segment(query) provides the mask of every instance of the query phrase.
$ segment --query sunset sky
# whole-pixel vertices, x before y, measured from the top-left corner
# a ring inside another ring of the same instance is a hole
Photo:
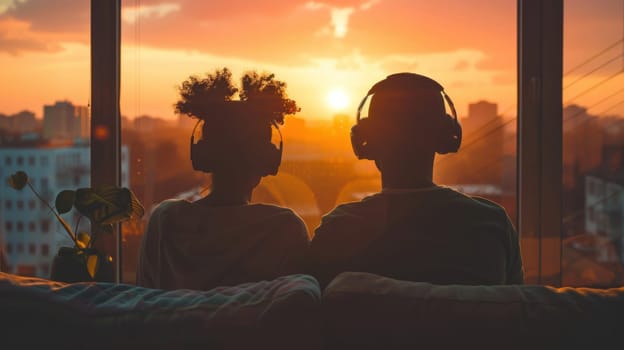
[[[327,119],[338,112],[354,115],[357,104],[372,84],[389,74],[401,71],[410,71],[430,76],[440,82],[455,101],[460,116],[467,114],[467,104],[483,99],[499,103],[499,111],[511,116],[516,113],[516,0],[426,1],[409,0],[257,1],[122,0],[122,114],[131,117],[144,114],[166,118],[175,118],[172,106],[177,96],[176,86],[191,74],[202,74],[223,67],[230,67],[237,78],[246,70],[269,71],[288,83],[288,94],[302,106],[301,117]],[[41,117],[43,105],[66,99],[85,106],[89,98],[89,0],[0,0],[0,113],[9,114],[28,108]],[[624,34],[624,9],[622,0],[565,0],[565,72],[621,39]],[[594,66],[614,59],[603,68],[577,82],[574,81],[593,69],[591,65],[584,66],[565,77],[564,85],[574,82],[564,93],[564,102],[594,106],[590,112],[624,115],[623,93],[597,104],[605,96],[617,91],[624,85],[623,76],[617,76],[589,91],[584,91],[624,68],[624,44],[620,43],[594,61]]]

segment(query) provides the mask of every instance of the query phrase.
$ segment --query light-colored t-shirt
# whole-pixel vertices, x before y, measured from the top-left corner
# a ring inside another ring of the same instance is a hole
[[[309,244],[306,226],[300,217],[289,209],[267,204],[255,204],[235,206],[208,206],[183,200],[167,200],[157,206],[150,218],[147,228],[142,240],[137,271],[137,284],[146,287],[166,289],[187,289],[206,290],[219,286],[230,286],[242,283],[273,279],[285,275],[303,272],[305,253]]]
[[[315,276],[324,287],[338,274],[344,271],[370,272],[398,279],[444,284],[522,284],[524,276],[518,235],[504,209],[499,205],[483,198],[468,196],[447,187],[434,186],[426,188],[413,190],[385,191],[365,198],[360,202],[342,204],[323,217],[311,243],[307,261],[309,273]]]

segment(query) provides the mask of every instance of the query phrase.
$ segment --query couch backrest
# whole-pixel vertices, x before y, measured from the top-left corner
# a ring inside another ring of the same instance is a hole
[[[365,273],[348,272],[340,275],[330,283],[324,291],[322,309],[324,324],[323,332],[329,349],[380,349],[392,344],[392,348],[481,348],[585,348],[590,349],[612,342],[621,344],[624,327],[624,288],[602,290],[583,288],[556,288],[535,285],[493,286],[432,285],[428,283],[406,282]]]
[[[25,348],[34,345],[61,345],[65,348],[132,348],[139,345],[143,348],[208,348],[225,349],[256,348],[260,345],[280,349],[319,349],[319,309],[321,295],[318,283],[313,277],[305,275],[284,276],[274,280],[217,288],[207,291],[182,290],[166,291],[121,284],[103,283],[81,283],[67,284],[0,273],[0,345],[9,344],[15,346],[6,348]]]
[[[36,346],[62,345],[66,348],[81,347],[111,349],[143,347],[152,349],[187,348],[235,349],[246,348],[297,349],[366,349],[466,348],[542,349],[575,348],[591,349],[621,343],[624,324],[624,288],[601,290],[582,288],[554,288],[543,286],[446,286],[396,280],[366,273],[347,272],[340,275],[326,288],[322,300],[317,280],[307,275],[285,276],[272,281],[265,281],[203,291],[182,290],[168,291],[112,283],[84,283],[66,284],[0,273],[0,344],[21,348]]]

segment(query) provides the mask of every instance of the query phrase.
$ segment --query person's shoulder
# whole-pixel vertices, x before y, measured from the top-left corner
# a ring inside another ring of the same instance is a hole
[[[365,231],[373,229],[379,225],[379,214],[384,212],[383,207],[383,201],[380,193],[364,197],[361,201],[348,202],[340,204],[324,215],[322,216],[320,225],[315,230],[315,236],[322,235],[329,232],[333,235],[349,235],[355,232],[361,234]]]
[[[498,217],[502,220],[507,220],[508,216],[505,208],[501,205],[489,199],[479,196],[469,195],[449,187],[443,187],[452,202],[454,203],[454,206],[462,210],[474,211],[487,214]]]
[[[339,219],[357,218],[366,217],[373,214],[377,214],[378,210],[377,205],[381,196],[377,193],[365,197],[361,200],[357,201],[342,203],[323,216],[323,221]]]
[[[255,204],[250,204],[247,209],[254,212],[258,215],[278,221],[282,224],[286,225],[289,224],[299,226],[305,228],[305,224],[303,220],[295,211],[290,208],[272,204],[262,203],[257,203]]]
[[[177,199],[166,199],[159,203],[152,209],[151,213],[151,217],[158,216],[167,213],[180,211],[184,211],[184,209],[189,207],[192,203],[186,200],[182,199]]]
[[[296,218],[300,218],[296,212],[290,208],[272,204],[262,203],[254,203],[256,204],[251,204],[247,206],[247,210],[273,215],[277,215]]]
[[[178,207],[191,205],[192,203],[185,199],[171,198],[170,199],[166,199],[161,202],[157,205],[157,207],[168,208]]]

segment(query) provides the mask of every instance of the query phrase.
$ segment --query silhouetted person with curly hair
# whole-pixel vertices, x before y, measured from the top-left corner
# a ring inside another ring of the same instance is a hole
[[[400,73],[389,76],[372,87],[358,108],[357,124],[352,128],[351,138],[353,149],[358,158],[374,160],[381,173],[382,191],[357,202],[341,204],[323,217],[311,243],[308,259],[308,270],[324,286],[342,271],[356,271],[373,273],[397,279],[442,284],[523,284],[523,268],[518,235],[503,207],[484,198],[472,197],[433,182],[433,166],[435,153],[443,154],[458,151],[461,143],[461,128],[452,102],[440,84],[425,76],[409,73]],[[367,118],[361,118],[360,114],[370,95],[370,104]],[[453,115],[446,114],[444,103],[445,99]]]
[[[136,284],[148,287],[168,289],[183,288],[205,290],[221,286],[272,279],[285,275],[304,272],[304,256],[309,243],[306,226],[300,217],[290,209],[268,204],[250,204],[252,192],[263,176],[276,175],[281,159],[281,143],[277,146],[271,142],[272,130],[284,122],[284,116],[299,111],[295,101],[286,98],[284,83],[267,74],[248,73],[243,76],[239,101],[232,98],[239,90],[232,84],[230,71],[224,68],[203,79],[192,76],[180,86],[181,99],[176,105],[176,111],[199,119],[198,123],[203,122],[201,138],[195,143],[194,135],[191,140],[191,158],[194,169],[212,174],[212,187],[210,193],[197,201],[170,199],[159,204],[152,213],[141,245]]]

